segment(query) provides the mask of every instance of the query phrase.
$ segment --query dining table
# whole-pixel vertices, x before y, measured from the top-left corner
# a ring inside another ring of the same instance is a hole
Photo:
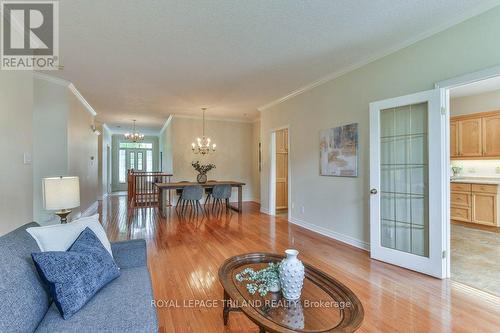
[[[227,181],[224,180],[220,181],[208,181],[204,183],[192,182],[175,182],[159,183],[155,183],[159,190],[158,192],[159,198],[159,209],[161,214],[164,209],[164,202],[163,198],[165,197],[164,192],[171,190],[182,189],[186,187],[191,186],[198,185],[204,188],[212,188],[217,185],[229,185],[234,188],[238,188],[238,196],[237,207],[229,203],[229,208],[234,210],[240,213],[242,212],[242,189],[245,183],[237,181],[233,181],[229,180]]]

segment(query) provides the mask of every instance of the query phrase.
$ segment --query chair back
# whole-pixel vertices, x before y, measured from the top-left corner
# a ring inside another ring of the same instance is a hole
[[[223,184],[225,185],[215,185],[213,188],[212,196],[216,199],[228,199],[231,197],[231,193],[232,189],[231,185]]]
[[[176,194],[180,196],[182,193],[183,189],[181,188],[177,189],[176,190]],[[189,181],[179,181],[179,183],[189,183]]]
[[[208,187],[206,188],[205,189],[205,193],[207,194],[211,194],[213,190],[213,188]],[[214,180],[208,180],[208,182],[215,182],[215,183],[218,181]]]
[[[199,185],[191,185],[185,187],[182,192],[181,199],[186,200],[201,200],[201,199],[203,195],[203,188]]]

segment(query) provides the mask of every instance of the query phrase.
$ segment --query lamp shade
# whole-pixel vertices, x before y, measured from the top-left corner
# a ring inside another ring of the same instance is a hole
[[[50,210],[55,210],[68,209],[80,206],[80,198],[79,177],[52,177],[42,179],[43,187],[43,200],[45,209]]]

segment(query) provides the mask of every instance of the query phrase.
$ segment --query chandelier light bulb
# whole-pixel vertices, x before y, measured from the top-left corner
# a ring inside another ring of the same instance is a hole
[[[200,154],[204,155],[209,153],[211,150],[215,151],[216,144],[214,142],[212,145],[212,140],[208,137],[205,136],[205,114],[206,108],[202,108],[203,114],[202,122],[203,128],[202,134],[201,138],[199,137],[196,138],[196,145],[194,142],[190,145],[192,149],[195,154]]]
[[[130,134],[130,132],[125,133],[124,135],[125,139],[135,142],[143,140],[145,136],[137,131],[136,130],[136,120],[133,120],[133,130]]]

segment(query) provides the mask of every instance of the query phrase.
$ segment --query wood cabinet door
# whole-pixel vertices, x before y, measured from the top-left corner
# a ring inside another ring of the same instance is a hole
[[[491,116],[482,118],[483,144],[483,156],[500,156],[500,115]]]
[[[288,208],[288,130],[284,129],[276,132],[276,209],[281,210]]]
[[[482,122],[481,118],[473,118],[471,119],[460,120],[458,123],[459,125],[459,132],[458,136],[459,140],[459,153],[460,157],[471,157],[482,156]]]
[[[450,124],[450,155],[453,159],[453,157],[457,157],[459,156],[458,137],[458,122],[456,121],[451,121]]]
[[[480,193],[472,192],[472,204],[473,210],[472,215],[472,222],[477,223],[489,225],[496,225],[496,194],[488,193]]]

